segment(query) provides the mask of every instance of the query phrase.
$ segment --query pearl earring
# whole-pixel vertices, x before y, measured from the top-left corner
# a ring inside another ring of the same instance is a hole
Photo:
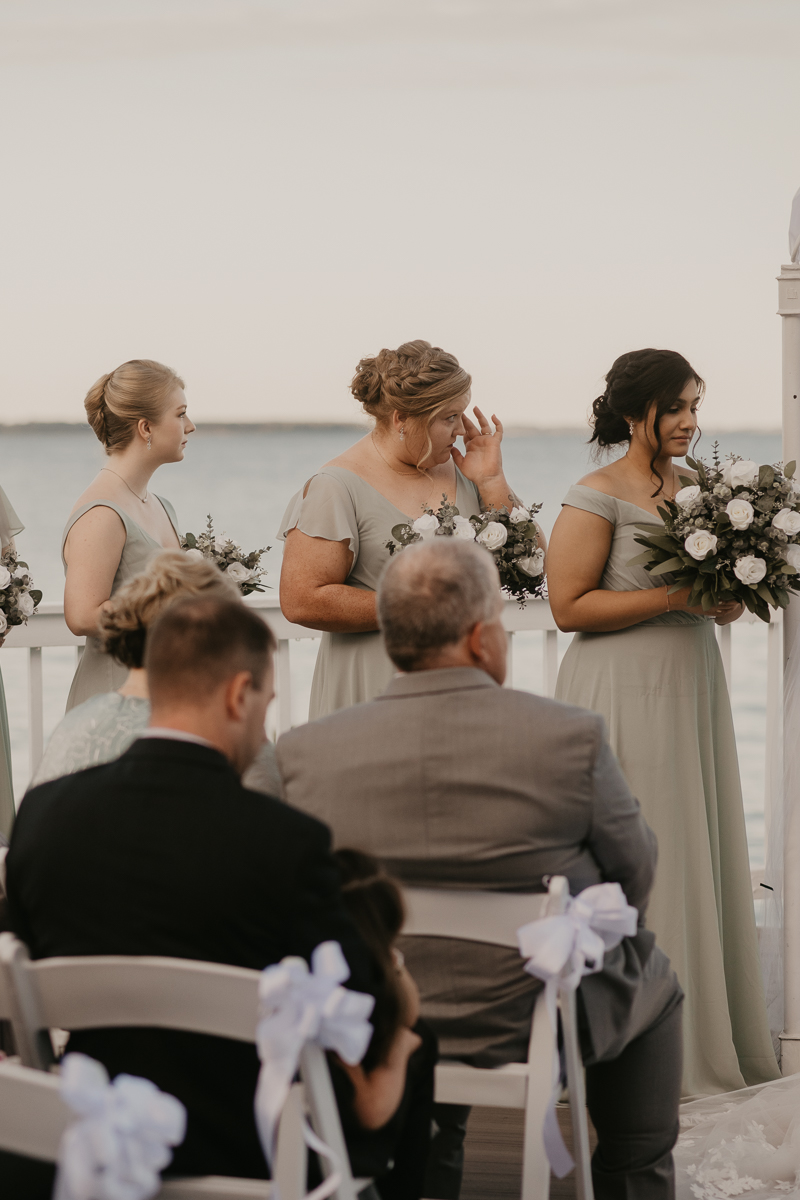
[[[400,427],[399,437],[402,442],[404,439],[404,427]]]
[[[629,429],[630,437],[632,438],[634,434],[634,426],[633,421],[629,422]]]

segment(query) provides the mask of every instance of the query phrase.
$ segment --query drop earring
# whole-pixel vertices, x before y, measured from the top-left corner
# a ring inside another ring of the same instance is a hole
[[[147,445],[147,449],[150,451],[152,449],[151,442],[151,438],[148,434]]]
[[[404,427],[401,426],[399,433],[399,438],[402,442],[404,439]]]
[[[634,434],[634,426],[633,421],[629,422],[629,429],[630,437],[632,438]]]

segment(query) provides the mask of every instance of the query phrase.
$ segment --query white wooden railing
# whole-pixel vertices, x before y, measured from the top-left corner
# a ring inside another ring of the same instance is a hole
[[[41,760],[44,736],[43,719],[44,682],[42,648],[75,646],[79,658],[85,640],[71,633],[65,623],[62,604],[42,604],[28,625],[14,628],[7,637],[6,647],[28,649],[28,708],[30,768],[33,773]],[[291,641],[319,638],[319,632],[289,622],[281,612],[277,597],[269,595],[252,595],[247,602],[264,612],[278,641],[276,672],[276,698],[272,724],[275,732],[282,732],[292,725],[292,673],[290,647]],[[765,798],[765,817],[767,821],[781,759],[782,667],[782,623],[778,612],[769,626],[761,625],[768,640],[767,663],[767,729]],[[513,601],[505,602],[504,619],[511,651],[515,632],[540,631],[543,641],[542,692],[550,697],[554,693],[559,661],[558,631],[547,601],[535,599],[522,609]],[[731,681],[732,625],[717,630],[726,676]],[[749,613],[740,621],[763,624]],[[510,669],[507,684],[514,684]],[[514,662],[510,653],[509,664]]]

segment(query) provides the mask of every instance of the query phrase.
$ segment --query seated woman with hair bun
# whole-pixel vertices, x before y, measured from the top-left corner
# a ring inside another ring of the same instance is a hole
[[[125,683],[115,691],[98,694],[69,711],[54,730],[30,787],[117,759],[146,728],[150,713],[147,673],[143,666],[147,629],[161,613],[174,600],[190,595],[213,595],[241,601],[239,590],[211,562],[192,560],[180,551],[167,551],[154,558],[147,571],[127,582],[103,608],[99,617],[99,644],[102,653],[112,656],[126,673]],[[247,774],[247,787],[279,796],[280,782],[274,762],[274,748],[267,743]]]
[[[126,673],[110,656],[103,654],[97,641],[99,618],[104,605],[124,583],[145,569],[150,559],[164,549],[180,549],[176,514],[169,501],[148,491],[149,480],[161,464],[182,461],[188,436],[195,428],[187,415],[183,381],[172,369],[151,360],[130,360],[99,379],[88,392],[84,402],[87,419],[110,459],[76,502],[63,533],[62,554],[66,575],[64,607],[66,623],[74,634],[87,636],[86,648],[77,669],[67,703],[67,711],[96,694],[112,691],[123,683]]]
[[[439,509],[443,495],[466,517],[479,513],[482,505],[500,507],[516,502],[502,470],[502,423],[493,415],[494,429],[476,406],[477,426],[465,414],[471,399],[471,378],[453,355],[420,339],[360,360],[350,390],[376,424],[371,432],[320,470],[291,501],[278,533],[285,543],[280,585],[281,607],[289,620],[324,632],[314,674],[309,714],[311,720],[376,697],[388,684],[395,670],[384,650],[376,619],[375,589],[389,555],[386,545],[396,524],[414,521],[426,508]],[[454,446],[458,437],[464,438],[464,454]]]

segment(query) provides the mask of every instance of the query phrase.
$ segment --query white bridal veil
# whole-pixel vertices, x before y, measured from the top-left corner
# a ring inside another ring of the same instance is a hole
[[[681,1107],[681,1135],[675,1151],[677,1197],[681,1200],[726,1200],[733,1196],[746,1195],[749,1200],[767,1200],[776,1196],[800,1195],[800,1073],[771,1083],[694,1101]],[[784,713],[770,713],[770,719],[784,720],[783,770],[779,760],[767,765],[772,781],[765,873],[765,912],[759,938],[769,1021],[776,1050],[783,1025],[783,923],[784,839],[787,812],[800,810],[800,641],[787,662],[784,678]]]

